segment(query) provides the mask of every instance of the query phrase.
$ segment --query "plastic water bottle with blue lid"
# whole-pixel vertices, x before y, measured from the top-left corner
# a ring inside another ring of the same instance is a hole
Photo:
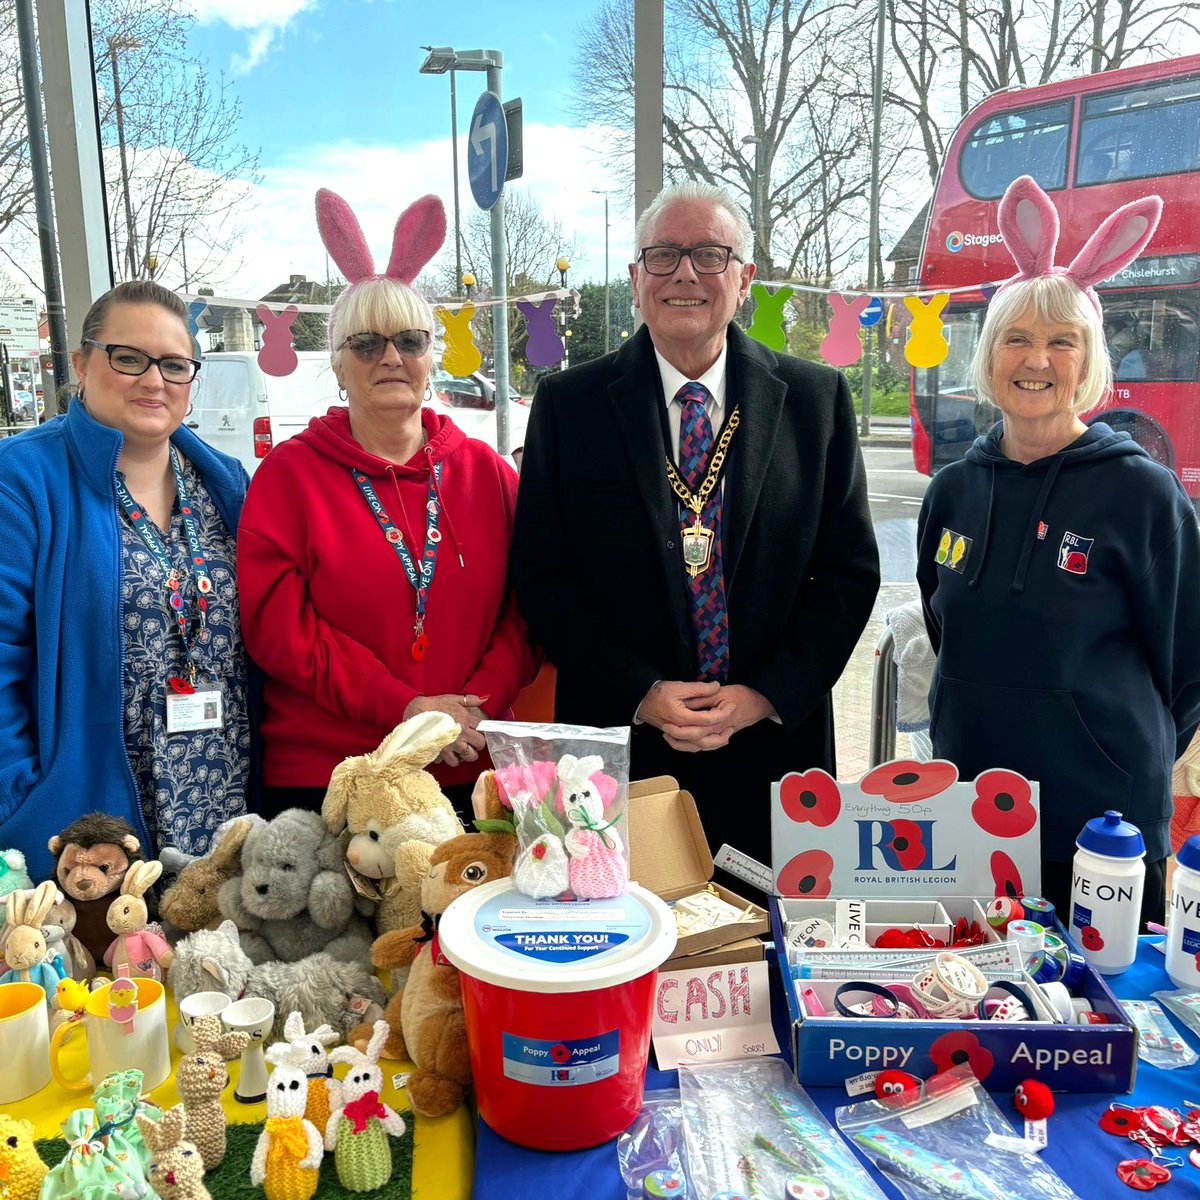
[[[1169,893],[1167,915],[1166,972],[1178,988],[1200,990],[1200,835],[1193,835],[1178,850]]]
[[[1101,975],[1119,975],[1132,965],[1136,957],[1145,874],[1145,845],[1142,833],[1135,825],[1123,820],[1120,812],[1108,810],[1102,816],[1087,821],[1077,840],[1077,851],[1073,860],[1071,904],[1069,929],[1089,964]]]

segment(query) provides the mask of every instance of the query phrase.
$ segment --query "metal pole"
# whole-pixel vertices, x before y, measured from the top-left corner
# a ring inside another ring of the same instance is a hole
[[[605,286],[604,290],[605,300],[604,353],[608,353],[611,348],[610,288],[609,229],[609,195],[607,191],[600,189],[591,189],[594,194],[601,194],[604,198],[605,232],[605,249],[604,253],[605,269]]]
[[[454,67],[449,70],[450,82],[452,128],[453,182],[454,225],[455,235],[455,297],[461,295],[462,283],[462,264],[461,251],[462,245],[460,219],[459,176],[457,137],[456,83]]]
[[[880,191],[879,177],[883,98],[883,59],[886,19],[886,0],[878,0],[875,36],[875,57],[873,79],[873,127],[871,161],[868,281],[868,288],[873,294],[879,285],[876,268],[879,256],[879,229]],[[860,434],[864,437],[870,434],[873,366],[873,349],[877,326],[869,326],[866,331],[863,364],[863,389]]]
[[[509,356],[507,286],[507,253],[504,218],[504,192],[502,187],[490,214],[491,228],[491,253],[493,308],[494,373],[496,389],[497,449],[500,455],[505,456],[510,452],[509,405]],[[499,51],[493,51],[494,61],[487,69],[487,87],[502,103],[502,80],[503,58]]]
[[[44,127],[33,9],[33,0],[17,0],[17,25],[28,135],[28,143],[35,198],[35,206],[54,375],[55,399],[47,402],[47,411],[55,412],[57,392],[69,383],[70,374],[65,317],[60,280],[60,270],[56,238],[53,200],[44,135]]]
[[[130,279],[137,278],[139,272],[136,245],[136,235],[131,204],[130,187],[117,56],[118,46],[114,40],[110,38],[108,45],[111,61],[114,91],[114,100],[127,234],[126,259]]]

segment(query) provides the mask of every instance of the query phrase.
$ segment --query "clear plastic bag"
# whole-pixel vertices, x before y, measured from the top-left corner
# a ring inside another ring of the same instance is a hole
[[[1195,1033],[1200,1033],[1197,1023],[1200,1018],[1196,1005],[1197,994],[1183,991],[1173,993],[1166,990],[1153,993],[1155,1001],[1121,1000],[1122,1006],[1138,1031],[1138,1053],[1140,1058],[1162,1069],[1175,1069],[1193,1065],[1200,1057],[1179,1034],[1156,1001],[1160,1000],[1177,1017]]]
[[[833,1128],[795,1081],[787,1065],[779,1059],[764,1057],[701,1065],[681,1064],[679,1071],[688,1171],[694,1190],[688,1194],[706,1198],[725,1192],[746,1196],[783,1197],[790,1183],[799,1195],[831,1194],[839,1200],[882,1200],[882,1194]]]
[[[629,881],[627,818],[630,731],[628,727],[599,728],[566,725],[487,721],[478,726],[486,737],[502,802],[513,809],[519,849],[512,877],[513,887],[536,900],[570,895],[578,899],[607,899],[624,893]]]
[[[835,1115],[840,1131],[879,1168],[907,1200],[1079,1200],[1077,1196],[1015,1131],[966,1064],[934,1077],[935,1085],[926,1084],[915,1101],[899,1106],[894,1102],[871,1100],[839,1108]]]
[[[631,1125],[617,1140],[617,1151],[620,1171],[626,1186],[628,1200],[643,1200],[645,1179],[655,1171],[664,1171],[681,1178],[687,1178],[683,1141],[682,1108],[678,1089],[645,1092],[642,1109]]]

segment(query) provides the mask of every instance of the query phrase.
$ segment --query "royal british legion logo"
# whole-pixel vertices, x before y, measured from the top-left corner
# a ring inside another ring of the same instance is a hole
[[[1085,538],[1068,531],[1064,535],[1058,551],[1058,567],[1073,574],[1082,575],[1087,574],[1089,555],[1095,539]]]

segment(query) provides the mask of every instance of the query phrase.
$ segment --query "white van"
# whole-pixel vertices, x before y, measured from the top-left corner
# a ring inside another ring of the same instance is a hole
[[[271,448],[305,429],[312,417],[323,414],[340,402],[337,383],[327,351],[297,352],[298,366],[292,374],[281,378],[267,375],[259,368],[257,351],[231,351],[206,354],[191,391],[192,411],[184,423],[211,446],[240,460],[251,475]],[[446,402],[437,391],[426,405],[450,417],[466,434],[496,446],[494,398],[490,408],[464,408]],[[519,464],[529,410],[525,405],[510,400],[510,439],[513,450],[509,460]]]

